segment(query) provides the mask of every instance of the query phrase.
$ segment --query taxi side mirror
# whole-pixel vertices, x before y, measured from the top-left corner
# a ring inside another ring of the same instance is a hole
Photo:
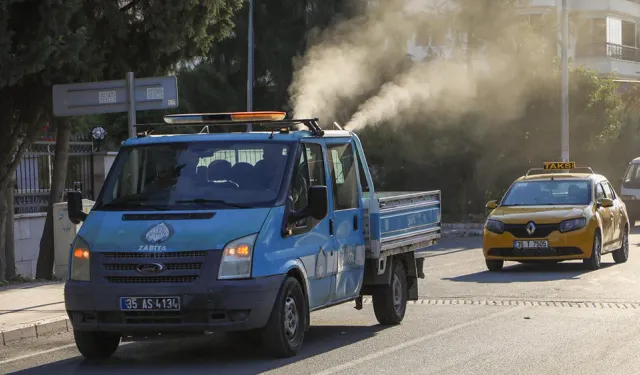
[[[498,207],[497,201],[493,200],[491,201],[489,201],[486,205],[486,209],[491,210],[493,210],[497,208],[497,205]]]
[[[609,208],[614,206],[614,202],[612,199],[608,198],[604,198],[599,202],[600,207],[605,208]]]

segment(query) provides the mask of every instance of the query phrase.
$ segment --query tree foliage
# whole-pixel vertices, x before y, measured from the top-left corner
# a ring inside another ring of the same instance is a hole
[[[241,5],[241,0],[209,0],[199,1],[139,0],[106,2],[73,0],[58,0],[36,1],[8,0],[0,3],[0,121],[8,130],[0,142],[0,189],[7,186],[26,147],[43,124],[52,122],[51,99],[52,84],[115,79],[123,79],[127,71],[133,71],[139,77],[165,74],[179,62],[206,53],[211,44],[229,35],[233,26],[231,16]],[[40,254],[48,258],[39,264],[38,274],[50,276],[53,263],[52,245]],[[5,228],[6,212],[6,201],[0,198],[0,228]],[[51,229],[50,217],[45,226],[45,236]],[[0,243],[0,254],[5,253]],[[7,266],[0,264],[0,271]]]

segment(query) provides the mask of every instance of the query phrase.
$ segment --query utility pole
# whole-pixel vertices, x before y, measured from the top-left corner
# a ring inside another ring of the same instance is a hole
[[[250,112],[253,110],[253,93],[254,71],[254,22],[253,18],[254,8],[254,0],[249,0],[249,11],[248,34],[248,58],[247,81],[247,111]],[[252,131],[252,125],[247,123],[247,131]]]
[[[561,58],[562,68],[561,73],[562,87],[562,91],[561,95],[562,99],[561,104],[562,109],[561,120],[561,137],[562,161],[567,162],[570,160],[569,119],[569,87],[568,64],[568,41],[569,37],[568,16],[567,0],[562,0],[562,5],[561,20],[562,24],[561,31]]]

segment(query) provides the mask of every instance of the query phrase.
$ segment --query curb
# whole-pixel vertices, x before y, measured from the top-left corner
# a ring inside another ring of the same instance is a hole
[[[7,330],[0,331],[0,342],[5,346],[16,343],[25,339],[42,337],[69,331],[71,329],[71,325],[67,316],[60,316],[60,317],[43,320],[21,326]]]

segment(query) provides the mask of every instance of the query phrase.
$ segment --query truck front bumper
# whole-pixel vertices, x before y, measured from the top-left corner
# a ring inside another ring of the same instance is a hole
[[[285,275],[276,275],[268,277],[245,280],[212,280],[205,283],[197,283],[186,285],[109,284],[101,282],[68,281],[65,286],[65,307],[74,330],[117,332],[132,336],[148,334],[194,333],[236,331],[249,330],[265,326],[268,320]],[[180,311],[120,311],[120,297],[168,297],[179,296],[181,301]]]

